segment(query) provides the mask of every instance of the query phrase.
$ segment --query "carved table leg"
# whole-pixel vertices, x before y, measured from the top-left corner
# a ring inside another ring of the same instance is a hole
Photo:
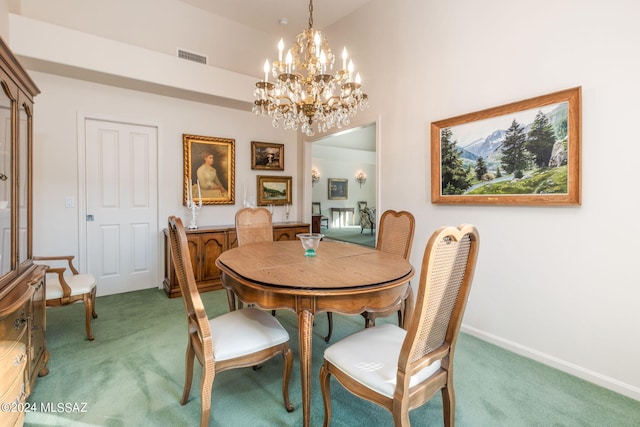
[[[311,380],[312,339],[312,330],[314,314],[307,310],[303,310],[298,314],[299,344],[299,352],[301,372],[302,406],[303,404],[303,423],[304,427],[308,427],[310,423]]]

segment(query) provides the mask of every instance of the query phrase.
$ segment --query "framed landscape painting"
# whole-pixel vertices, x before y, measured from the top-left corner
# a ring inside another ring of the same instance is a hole
[[[251,144],[251,169],[256,170],[275,170],[284,171],[284,144],[280,144],[252,141]]]
[[[560,205],[581,205],[581,87],[566,90],[431,123],[431,202],[437,204]]]
[[[235,164],[235,143],[234,139],[212,137],[183,134],[183,203],[186,207],[187,200],[191,197],[196,204],[201,200],[203,205],[234,204]]]
[[[274,205],[288,205],[292,204],[292,177],[288,176],[257,176],[257,203],[259,206]]]

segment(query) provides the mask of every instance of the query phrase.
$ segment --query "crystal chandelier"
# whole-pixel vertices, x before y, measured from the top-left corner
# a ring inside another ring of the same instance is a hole
[[[335,58],[322,32],[313,30],[313,0],[309,1],[309,27],[299,34],[283,60],[284,43],[282,38],[278,44],[279,56],[270,68],[268,58],[264,65],[264,80],[256,83],[253,111],[256,115],[272,117],[272,126],[277,127],[281,124],[286,129],[297,130],[299,125],[302,132],[308,136],[314,135],[314,124],[319,132],[324,132],[336,126],[340,128],[347,126],[358,111],[368,107],[368,96],[363,92],[359,73],[353,78],[354,64],[348,57],[346,47],[342,53],[342,69],[332,73]],[[269,82],[269,70],[276,81]]]

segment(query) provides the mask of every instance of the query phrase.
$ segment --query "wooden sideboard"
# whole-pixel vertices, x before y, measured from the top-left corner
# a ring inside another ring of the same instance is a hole
[[[219,270],[215,265],[215,261],[222,252],[237,246],[237,240],[235,226],[222,226],[204,227],[193,230],[186,230],[192,264],[197,285],[200,292],[222,289]],[[166,294],[169,298],[180,297],[181,293],[171,258],[168,230],[164,229],[164,257],[165,261],[163,286]],[[310,227],[309,223],[293,222],[273,223],[274,241],[296,239],[296,234],[303,233],[309,233]]]

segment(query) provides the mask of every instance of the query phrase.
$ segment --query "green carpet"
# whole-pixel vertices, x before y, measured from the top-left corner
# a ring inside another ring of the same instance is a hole
[[[346,242],[354,243],[371,247],[375,247],[376,243],[376,233],[371,234],[371,230],[363,230],[361,234],[361,227],[350,227],[333,227],[328,229],[324,228],[321,231],[327,239],[336,240]]]
[[[168,299],[162,290],[153,289],[97,298],[96,310],[99,316],[93,323],[95,342],[85,340],[83,305],[79,304],[47,309],[47,344],[50,352],[49,375],[38,379],[29,401],[33,404],[86,403],[85,412],[31,412],[26,415],[26,426],[198,426],[200,405],[199,389],[200,369],[196,369],[190,401],[184,406],[179,405],[184,379],[184,354],[186,346],[186,323],[182,299]],[[570,426],[619,427],[640,425],[640,402],[625,397],[486,343],[463,333],[459,340],[455,362],[456,422],[457,426]],[[302,423],[296,316],[289,311],[277,311],[277,317],[289,332],[295,360],[290,386],[290,396],[296,410],[288,414],[283,407],[280,390],[282,362],[278,357],[266,362],[260,370],[239,369],[218,373],[213,386],[211,426],[296,426]],[[333,426],[342,427],[392,425],[392,418],[387,412],[344,391],[338,383],[332,380]],[[318,381],[318,372],[326,345],[322,339],[327,329],[325,314],[316,317],[313,342],[312,426],[323,425],[323,406]],[[439,394],[431,402],[411,412],[412,426],[442,426],[442,400]],[[349,317],[334,315],[334,342],[364,325],[360,316]],[[219,315],[227,311],[225,292],[217,291],[201,294],[209,316]]]

